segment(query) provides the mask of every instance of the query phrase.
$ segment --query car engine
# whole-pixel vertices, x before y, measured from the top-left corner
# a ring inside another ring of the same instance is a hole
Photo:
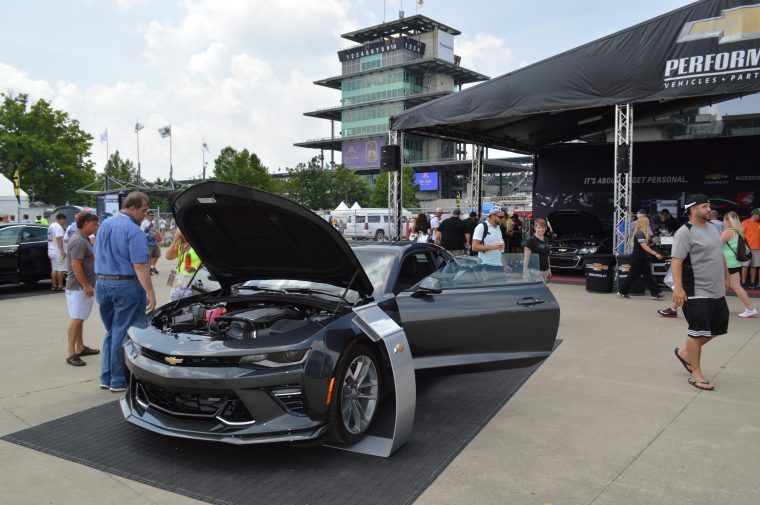
[[[246,306],[229,306],[223,302],[210,304],[206,303],[195,303],[178,308],[174,311],[156,315],[152,324],[166,333],[172,334],[187,333],[207,336],[219,340],[233,340],[254,339],[258,337],[291,331],[312,321],[319,321],[332,317],[333,313],[311,307],[301,307],[289,304],[280,305],[264,303],[250,304]]]

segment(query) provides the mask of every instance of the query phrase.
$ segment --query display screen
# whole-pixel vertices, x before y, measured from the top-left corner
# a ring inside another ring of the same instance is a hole
[[[419,173],[415,173],[415,184],[419,186],[420,191],[438,191],[438,172],[421,172]]]

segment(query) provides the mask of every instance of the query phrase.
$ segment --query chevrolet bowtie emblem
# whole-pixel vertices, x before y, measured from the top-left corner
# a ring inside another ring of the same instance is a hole
[[[701,39],[717,37],[720,44],[750,39],[760,38],[760,4],[721,10],[721,17],[710,18],[686,23],[677,40],[678,43]]]
[[[171,365],[175,365],[180,364],[183,362],[183,358],[177,358],[172,356],[169,356],[165,357],[164,361]]]
[[[405,347],[403,344],[397,344],[394,348],[394,353],[400,353],[404,351]]]

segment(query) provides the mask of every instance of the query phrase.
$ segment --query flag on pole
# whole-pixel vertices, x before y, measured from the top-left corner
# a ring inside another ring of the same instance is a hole
[[[136,122],[135,127],[135,133],[137,133],[144,128],[144,125],[143,125],[138,122]]]
[[[202,152],[207,153],[209,152],[209,149],[207,143],[204,141],[202,144]]]
[[[21,203],[20,200],[20,180],[18,167],[16,167],[16,168],[13,175],[13,179],[14,193],[19,204]]]
[[[100,142],[103,143],[108,141],[108,133],[107,129],[102,133],[100,135]]]
[[[162,138],[170,137],[171,135],[171,125],[169,125],[159,129],[158,131]]]

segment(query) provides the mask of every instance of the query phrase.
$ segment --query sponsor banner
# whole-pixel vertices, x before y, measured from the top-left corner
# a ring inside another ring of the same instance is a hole
[[[742,216],[748,214],[749,210],[760,205],[760,161],[756,155],[757,137],[730,137],[726,138],[633,143],[633,211],[643,208],[649,212],[667,207],[676,216],[683,208],[684,195],[700,192],[707,194],[711,199],[714,207],[722,214],[732,209]],[[534,172],[535,184],[533,208],[535,217],[544,217],[554,210],[563,209],[585,210],[596,215],[604,222],[611,222],[613,213],[614,149],[613,145],[566,144],[541,150]]]
[[[380,166],[380,153],[381,147],[387,143],[387,137],[374,137],[374,138],[346,141],[342,141],[342,163],[348,168],[375,168]]]
[[[441,59],[449,62],[454,63],[454,37],[452,34],[439,30],[438,33],[438,48],[437,57]]]

